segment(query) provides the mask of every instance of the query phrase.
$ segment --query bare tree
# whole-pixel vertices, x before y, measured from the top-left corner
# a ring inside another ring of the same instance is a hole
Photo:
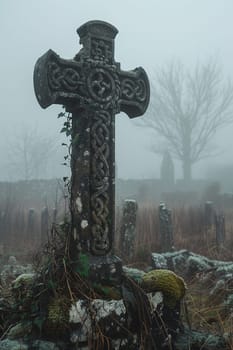
[[[219,128],[233,121],[233,88],[231,83],[224,80],[224,76],[218,65],[212,61],[204,65],[197,64],[192,74],[184,68],[181,63],[177,62],[169,65],[157,72],[151,85],[151,102],[149,111],[145,117],[140,119],[139,124],[148,127],[164,139],[166,145],[166,149],[176,158],[182,162],[184,179],[187,183],[191,178],[192,165],[200,160],[213,154],[209,147],[210,142],[213,136]],[[158,147],[153,149],[158,152]]]
[[[11,173],[13,172],[14,176],[13,177],[19,178],[24,180],[37,179],[45,176],[49,160],[50,160],[55,148],[54,141],[51,137],[38,133],[40,132],[35,128],[31,128],[27,126],[23,126],[18,132],[15,136],[13,140],[8,141],[8,163]]]

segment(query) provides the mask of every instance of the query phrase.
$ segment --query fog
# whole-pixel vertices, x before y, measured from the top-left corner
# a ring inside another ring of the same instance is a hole
[[[109,22],[118,28],[119,32],[115,41],[115,58],[124,70],[132,69],[141,65],[151,77],[155,69],[167,62],[178,59],[191,68],[198,62],[205,62],[214,56],[222,68],[226,77],[233,77],[233,23],[232,19],[233,7],[233,0],[148,0],[144,1],[132,0],[117,1],[107,0],[92,1],[88,0],[0,0],[0,50],[1,54],[0,75],[1,79],[0,90],[0,117],[1,123],[0,156],[1,169],[0,180],[20,180],[20,173],[10,167],[11,159],[9,155],[17,151],[17,138],[21,138],[22,130],[36,130],[38,135],[43,135],[54,139],[53,162],[43,173],[43,177],[60,177],[67,171],[62,164],[61,144],[63,140],[60,131],[63,122],[56,117],[61,110],[61,106],[52,106],[45,110],[41,109],[35,97],[32,78],[36,60],[50,48],[56,52],[63,58],[73,58],[80,49],[79,40],[76,29],[86,21],[97,19]],[[135,122],[122,113],[116,116],[116,155],[118,176],[122,178],[153,178],[159,176],[161,157],[150,152],[152,134],[149,130],[136,126]],[[219,149],[219,156],[197,164],[193,168],[194,177],[202,178],[206,176],[206,170],[213,166],[232,162],[232,144],[233,124],[218,132],[212,143]],[[180,163],[176,163],[176,177],[181,176]]]

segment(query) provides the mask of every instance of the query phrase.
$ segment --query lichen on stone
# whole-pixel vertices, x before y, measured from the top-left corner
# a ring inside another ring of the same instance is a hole
[[[145,272],[141,270],[134,268],[130,268],[126,266],[123,266],[123,271],[125,275],[131,278],[138,283],[141,283],[142,279],[142,278],[145,274]]]
[[[12,294],[15,300],[15,302],[19,302],[25,304],[32,298],[32,288],[35,281],[36,276],[35,273],[26,273],[19,275],[12,283],[11,288]]]

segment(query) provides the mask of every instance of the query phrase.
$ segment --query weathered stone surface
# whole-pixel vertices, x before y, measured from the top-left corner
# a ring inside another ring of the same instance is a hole
[[[52,342],[39,340],[35,340],[30,346],[30,349],[28,350],[69,350],[64,343],[62,344],[56,344]]]
[[[64,105],[67,111],[72,113],[72,146],[71,169],[72,173],[71,182],[71,205],[72,231],[70,239],[70,253],[73,259],[77,259],[80,251],[99,256],[111,252],[114,236],[115,174],[115,114],[123,111],[133,118],[142,115],[147,108],[149,101],[149,82],[145,71],[140,67],[128,72],[120,70],[120,64],[114,61],[114,40],[117,34],[118,30],[110,24],[102,21],[90,21],[81,26],[77,31],[80,37],[80,41],[83,47],[73,60],[63,60],[54,52],[50,50],[37,61],[34,72],[34,82],[35,92],[39,103],[44,109],[53,103]]]
[[[196,298],[200,299],[204,298],[209,305],[206,305],[206,310],[210,310],[202,315],[206,318],[206,322],[212,322],[217,325],[219,322],[219,317],[222,321],[221,322],[227,325],[228,321],[231,322],[231,311],[233,304],[233,262],[229,261],[221,261],[209,259],[185,250],[182,250],[177,252],[160,254],[154,253],[152,255],[152,262],[153,266],[161,269],[168,268],[183,276],[185,279],[190,281],[189,293],[191,296],[191,300]],[[199,347],[205,349],[226,349],[225,340],[221,337],[215,337],[210,334],[205,334],[192,332],[191,337],[193,342],[192,349],[199,349]],[[202,347],[200,339],[203,339],[203,345],[206,341],[206,347]],[[194,286],[196,290],[192,291],[192,286]],[[187,333],[181,336],[183,337],[187,337]],[[181,347],[181,349],[185,349],[185,347]],[[211,311],[213,306],[213,311]]]
[[[145,274],[145,272],[141,270],[134,268],[130,268],[126,266],[123,266],[123,270],[124,274],[136,281],[137,283],[141,283],[142,282],[142,278]]]
[[[7,339],[0,341],[0,350],[29,350],[29,349],[28,345],[25,344],[21,341],[15,341]]]
[[[32,325],[31,322],[20,322],[11,328],[7,334],[7,338],[11,340],[22,338],[26,336],[30,333],[32,329]]]
[[[15,279],[20,275],[26,273],[31,273],[33,269],[31,264],[23,265],[19,264],[14,256],[10,256],[7,264],[0,267],[0,279],[1,283],[3,286],[7,286]]]
[[[117,300],[112,300],[94,299],[89,301],[79,300],[70,308],[69,317],[71,331],[66,333],[70,340],[66,343],[56,343],[39,340],[35,340],[22,342],[22,338],[28,333],[29,328],[21,323],[12,328],[8,336],[12,339],[6,339],[0,342],[0,350],[6,350],[10,349],[21,350],[63,350],[80,349],[85,350],[97,348],[97,344],[100,340],[100,334],[104,335],[103,342],[105,347],[109,346],[113,350],[127,350],[131,349],[135,350],[139,349],[140,328],[143,319],[140,318],[140,306],[137,304],[142,301],[143,294],[137,295],[138,291],[128,287],[131,287],[123,282],[123,299]],[[160,349],[186,350],[189,343],[191,350],[203,349],[214,350],[223,350],[228,349],[224,338],[209,334],[184,330],[180,321],[180,314],[179,307],[174,309],[166,306],[166,288],[160,288],[162,292],[156,292],[159,287],[158,279],[162,276],[154,276],[153,284],[146,288],[152,292],[147,294],[148,304],[152,319],[152,335],[148,339],[149,343],[145,343],[145,349]],[[131,277],[143,287],[141,281],[146,280],[145,276],[149,276],[153,271],[148,273],[135,269],[124,267],[124,274]],[[158,325],[158,320],[155,316],[163,319],[161,324],[166,325],[167,338],[162,337]],[[155,270],[155,271],[163,273],[167,271]],[[179,301],[184,294],[178,296]],[[169,272],[173,277],[174,275],[170,270]],[[18,277],[18,281],[24,278]],[[148,309],[142,309],[144,313]]]
[[[201,332],[194,331],[194,330],[190,331],[186,329],[186,330],[179,335],[175,341],[175,349],[180,350],[188,350],[186,349],[193,350],[230,350],[230,348],[227,342],[224,338],[224,337],[212,334]]]
[[[181,250],[174,252],[168,252],[160,254],[158,253],[152,253],[152,267],[156,269],[169,269],[182,276],[187,278],[191,278],[195,274],[201,272],[207,272],[214,271],[215,275],[219,277],[223,274],[233,274],[233,262],[222,261],[209,259],[208,258],[191,252],[186,250]]]
[[[0,350],[70,350],[64,343],[58,345],[52,342],[47,341],[37,340],[30,342],[30,344],[25,342],[21,340],[12,340],[7,339],[0,341]]]
[[[82,300],[77,301],[70,309],[70,321],[73,331],[70,339],[72,343],[77,345],[79,349],[84,349],[88,348],[88,341],[92,340],[92,348],[95,348],[93,344],[97,344],[100,334],[103,334],[105,339],[107,340],[111,349],[138,349],[140,341],[140,330],[138,334],[129,327],[129,322],[132,322],[131,317],[135,319],[136,315],[129,315],[127,307],[125,305],[126,299],[114,300],[109,300],[95,299],[90,302]],[[163,299],[162,295],[159,291],[158,293],[148,293],[148,299],[150,303],[152,312],[158,313],[159,305],[162,305]]]
[[[123,325],[126,326],[126,312],[123,300],[112,300],[108,301],[100,299],[95,299],[89,303],[83,300],[77,301],[75,305],[73,305],[70,311],[70,324],[76,324],[76,329],[71,336],[71,340],[73,343],[86,342],[93,332],[92,326],[93,320],[93,315],[96,323],[100,322],[104,327],[104,333],[106,336],[110,336],[116,339],[121,336],[120,335]],[[113,337],[113,332],[115,333]]]
[[[17,289],[21,289],[25,287],[26,288],[30,287],[33,283],[36,276],[35,273],[22,273],[24,274],[20,274],[16,279],[12,281],[12,288],[16,290]]]
[[[44,244],[48,241],[49,229],[49,214],[48,207],[46,206],[42,209],[41,216],[41,240],[42,244]]]
[[[214,203],[211,201],[207,201],[205,202],[204,211],[204,219],[206,227],[207,228],[211,227],[212,223],[213,225],[214,217]]]
[[[110,255],[97,257],[90,254],[89,259],[89,270],[88,274],[90,279],[92,283],[98,283],[116,285],[120,285],[121,281],[122,269],[122,264],[120,259],[116,256]]]
[[[120,251],[126,263],[132,258],[134,251],[134,244],[136,236],[136,218],[137,214],[138,206],[136,201],[131,199],[127,199],[124,201],[123,210],[121,223],[120,230]]]
[[[173,243],[174,245],[173,238],[173,233],[172,218],[172,214],[171,210],[166,207],[165,203],[160,203],[159,210],[159,217],[160,237],[160,243],[161,251],[165,251],[164,252],[173,250]]]
[[[217,213],[215,212],[214,216],[214,220],[216,236],[216,242],[217,248],[218,250],[222,248],[226,237],[225,226],[225,217],[223,213]]]

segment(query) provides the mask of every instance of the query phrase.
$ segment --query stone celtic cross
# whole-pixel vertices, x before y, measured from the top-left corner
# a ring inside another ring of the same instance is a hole
[[[114,61],[114,39],[118,31],[114,26],[102,21],[90,21],[81,26],[77,31],[80,37],[80,43],[84,46],[72,60],[61,59],[54,51],[50,50],[37,60],[34,72],[34,85],[36,96],[41,107],[45,108],[53,104],[63,104],[68,112],[72,113],[72,145],[71,168],[71,215],[73,231],[70,244],[73,255],[77,257],[80,250],[89,253],[94,256],[104,256],[111,251],[114,235],[115,177],[115,115],[121,111],[126,112],[131,119],[143,114],[147,108],[149,101],[149,83],[145,71],[141,68],[137,68],[131,71],[124,71],[120,69],[120,64]]]

